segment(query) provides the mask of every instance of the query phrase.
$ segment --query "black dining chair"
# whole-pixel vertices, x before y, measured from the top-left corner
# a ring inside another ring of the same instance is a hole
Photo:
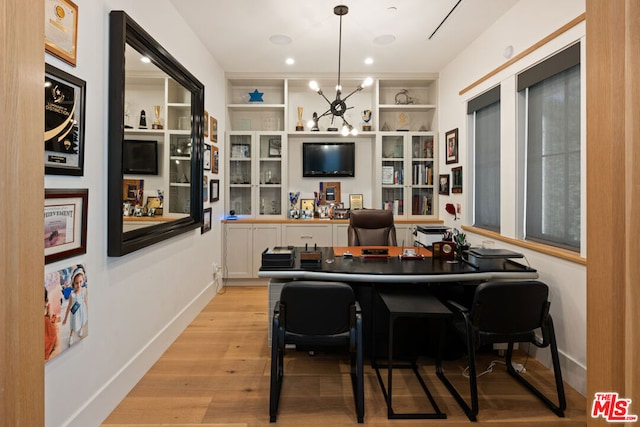
[[[475,291],[472,305],[470,309],[451,301],[446,302],[459,321],[454,321],[455,328],[465,340],[468,359],[471,406],[466,402],[445,375],[441,365],[442,353],[438,353],[436,364],[437,375],[450,391],[471,421],[476,421],[479,412],[475,352],[478,347],[485,344],[507,343],[506,362],[507,371],[530,391],[541,400],[559,417],[564,417],[566,401],[553,323],[549,310],[550,304],[548,300],[549,289],[547,285],[539,281],[491,281],[480,284]],[[535,387],[518,372],[512,363],[514,344],[529,342],[541,348],[550,347],[558,404],[553,402]],[[541,334],[541,339],[536,336],[537,329]]]
[[[295,281],[284,284],[279,301],[275,304],[273,317],[270,391],[270,422],[276,421],[283,378],[285,347],[290,343],[308,350],[334,348],[343,349],[350,354],[350,372],[355,402],[357,421],[362,424],[364,417],[364,391],[362,335],[362,316],[352,288],[345,283],[333,282]]]

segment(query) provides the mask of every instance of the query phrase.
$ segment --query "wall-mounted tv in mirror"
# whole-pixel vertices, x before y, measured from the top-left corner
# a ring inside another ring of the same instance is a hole
[[[126,174],[133,174],[158,175],[158,145],[157,141],[149,140],[123,140],[123,172]]]
[[[355,177],[355,142],[307,142],[302,144],[303,170],[303,177]]]

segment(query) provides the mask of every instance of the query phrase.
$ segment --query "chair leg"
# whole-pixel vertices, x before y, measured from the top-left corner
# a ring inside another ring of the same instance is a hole
[[[363,360],[362,339],[361,324],[359,319],[356,329],[356,341],[355,348],[351,348],[351,364],[350,371],[357,417],[357,423],[364,423],[364,383]]]
[[[550,348],[558,398],[558,406],[535,387],[514,369],[512,364],[513,342],[508,344],[506,359],[507,371],[530,391],[541,400],[559,417],[564,417],[564,411],[566,408],[566,400],[559,359],[555,337],[552,324],[551,325],[550,343],[549,344]]]
[[[283,376],[283,372],[284,348],[281,348],[281,344],[279,339],[279,335],[276,328],[274,327],[272,335],[272,341],[270,385],[270,422],[276,422]]]
[[[473,337],[470,324],[465,315],[466,331],[466,336],[469,371],[469,383],[471,399],[471,406],[466,402],[452,383],[446,377],[442,368],[442,355],[444,344],[442,338],[440,341],[436,359],[436,374],[443,384],[444,384],[468,417],[471,422],[476,422],[479,409],[478,400],[475,355],[475,346],[473,341]]]

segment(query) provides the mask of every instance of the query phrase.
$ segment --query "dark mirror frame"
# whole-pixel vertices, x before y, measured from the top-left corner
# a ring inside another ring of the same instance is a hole
[[[123,11],[110,11],[109,75],[108,160],[108,256],[118,257],[146,247],[202,226],[202,192],[203,158],[202,154],[203,138],[204,100],[204,85],[199,81],[141,27]],[[184,87],[191,92],[192,151],[191,160],[190,215],[176,220],[130,231],[123,233],[122,193],[123,179],[123,167],[122,158],[124,134],[125,86],[125,48],[127,44],[139,52],[148,56],[156,66]]]

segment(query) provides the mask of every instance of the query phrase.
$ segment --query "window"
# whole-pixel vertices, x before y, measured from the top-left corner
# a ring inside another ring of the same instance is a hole
[[[580,184],[581,180],[580,167],[581,162],[580,133],[581,119],[579,43],[556,55],[543,63],[521,74],[518,78],[518,90],[525,90],[526,108],[526,136],[525,235],[526,239],[578,251],[580,247],[580,211],[581,201]]]
[[[472,117],[474,156],[474,227],[500,232],[500,176],[501,163],[500,154],[500,88],[499,86],[469,101],[467,111]]]

